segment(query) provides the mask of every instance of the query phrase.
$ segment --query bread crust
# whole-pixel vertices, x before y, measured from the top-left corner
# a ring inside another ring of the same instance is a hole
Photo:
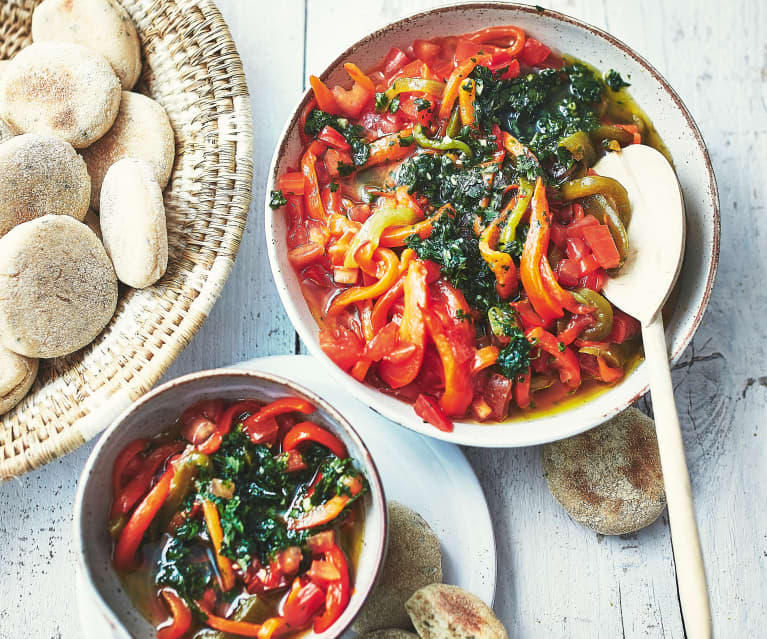
[[[99,210],[102,184],[105,176],[110,167],[119,160],[129,157],[144,159],[152,165],[155,177],[161,188],[166,188],[172,170],[175,154],[174,134],[167,114],[161,105],[147,96],[133,92],[123,91],[121,99],[120,111],[110,131],[96,143],[82,151],[92,181],[91,206],[95,211]]]
[[[123,89],[130,89],[136,84],[141,72],[140,42],[134,25],[125,9],[116,0],[45,0],[33,11],[32,24],[32,34],[34,42],[51,41],[64,41],[71,42],[94,49],[108,61],[119,79]]]
[[[39,42],[22,49],[10,62],[0,81],[0,116],[21,133],[36,133],[56,136],[68,142],[76,148],[84,148],[101,138],[112,126],[119,109],[121,85],[110,65],[101,55],[89,48],[69,42]]]
[[[632,407],[594,429],[571,438],[547,444],[542,449],[543,467],[550,491],[574,520],[602,534],[615,535],[634,532],[653,523],[665,509],[666,503],[654,422],[640,411]]]
[[[490,607],[477,597],[455,586],[443,584],[433,584],[420,589],[406,602],[406,609],[421,639],[497,639],[508,639],[507,632]]]
[[[69,215],[81,222],[85,217],[90,199],[90,180],[85,163],[71,145],[56,137],[33,134],[24,134],[12,138],[0,144],[0,238],[17,225],[45,215]]]
[[[27,358],[12,352],[0,345],[0,416],[16,406],[25,396],[34,382],[38,373],[39,361],[34,358]]]
[[[168,242],[165,211],[161,188],[155,179],[152,166],[142,159],[125,158],[114,164],[108,171],[103,184],[101,199],[100,227],[105,248],[114,266],[119,280],[133,288],[145,288],[157,282],[166,271],[168,262]]]
[[[116,308],[118,291],[115,272],[102,244],[88,227],[70,216],[48,215],[17,226],[0,239],[0,343],[9,350],[28,357],[51,358],[70,354],[92,342],[109,322]]]

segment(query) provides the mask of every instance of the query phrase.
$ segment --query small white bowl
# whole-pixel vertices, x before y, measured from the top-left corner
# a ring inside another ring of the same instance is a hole
[[[387,540],[387,513],[385,496],[377,468],[368,450],[355,430],[335,409],[317,395],[286,379],[266,373],[228,369],[199,372],[173,380],[157,388],[129,407],[104,433],[88,460],[79,481],[74,510],[74,537],[78,566],[87,595],[98,607],[97,614],[101,614],[116,638],[155,639],[157,630],[134,607],[112,565],[112,540],[106,528],[111,501],[111,473],[116,456],[129,442],[141,437],[150,437],[167,429],[187,406],[204,399],[234,400],[248,398],[268,400],[286,396],[302,396],[318,407],[312,418],[340,438],[366,475],[371,491],[362,499],[366,514],[362,549],[357,567],[353,593],[348,606],[337,622],[320,636],[311,632],[304,636],[332,639],[340,636],[348,628],[366,600],[375,583],[383,563]]]
[[[342,65],[350,60],[365,70],[379,61],[393,45],[405,49],[414,39],[461,34],[486,26],[514,24],[554,49],[575,56],[603,71],[615,68],[631,81],[630,93],[652,121],[671,152],[684,197],[687,220],[686,249],[674,311],[665,329],[672,361],[680,357],[701,321],[713,287],[718,260],[720,231],[719,202],[713,170],[702,136],[685,105],[663,77],[644,59],[608,33],[557,12],[502,2],[481,2],[446,6],[413,15],[370,33],[340,55],[319,77],[332,85],[348,81]],[[287,258],[285,216],[268,206],[269,195],[281,173],[297,164],[301,148],[297,121],[312,96],[307,90],[295,108],[282,133],[270,166],[265,205],[265,223],[270,263],[280,297],[293,324],[312,355],[324,363],[330,373],[352,395],[390,419],[420,433],[460,444],[487,447],[511,447],[538,444],[565,438],[587,430],[626,408],[649,389],[643,364],[614,387],[567,410],[544,415],[516,416],[503,423],[483,424],[456,421],[454,431],[446,434],[417,418],[411,405],[359,382],[339,368],[320,349],[317,326],[302,295],[299,282]]]

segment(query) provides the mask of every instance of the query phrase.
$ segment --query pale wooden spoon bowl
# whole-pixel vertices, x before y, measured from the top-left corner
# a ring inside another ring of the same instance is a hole
[[[674,170],[662,154],[647,145],[632,145],[619,152],[608,154],[594,166],[595,173],[618,180],[627,190],[632,211],[631,223],[628,228],[629,254],[619,273],[609,279],[603,293],[614,305],[641,322],[647,372],[649,378],[661,464],[663,470],[680,600],[687,636],[693,639],[711,638],[711,619],[705,574],[680,426],[675,404],[662,316],[662,307],[674,286],[682,264],[685,242],[685,216],[683,200]]]

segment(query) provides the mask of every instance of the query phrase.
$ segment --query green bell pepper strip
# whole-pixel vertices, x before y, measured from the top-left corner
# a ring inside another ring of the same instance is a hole
[[[445,86],[442,82],[420,78],[398,78],[385,93],[389,102],[401,93],[410,92],[419,92],[438,97],[442,96]]]
[[[446,136],[439,140],[435,140],[428,137],[423,130],[422,125],[417,125],[413,130],[413,136],[415,141],[420,147],[429,149],[445,151],[450,150],[458,150],[470,157],[474,155],[471,149],[465,142]]]
[[[392,208],[388,207],[379,209],[372,214],[364,223],[352,241],[346,254],[344,264],[344,268],[353,268],[358,266],[354,256],[359,247],[366,242],[371,242],[374,249],[378,248],[381,236],[387,228],[413,224],[419,220],[418,214],[411,208],[407,207]]]
[[[524,178],[519,178],[520,186],[517,201],[507,219],[506,223],[499,236],[499,250],[506,251],[509,244],[516,239],[516,230],[530,203],[533,193],[533,185]]]
[[[604,140],[617,140],[621,146],[626,146],[633,143],[634,137],[632,133],[616,125],[602,125],[594,129],[590,134],[590,138],[597,144],[601,143]]]
[[[613,311],[610,302],[597,292],[587,288],[583,288],[573,292],[573,295],[578,302],[586,306],[594,307],[593,315],[596,319],[596,323],[588,327],[581,333],[580,338],[587,341],[597,342],[606,339],[610,334],[612,330],[613,318]]]
[[[603,195],[620,216],[624,225],[629,224],[631,208],[627,192],[623,186],[616,180],[608,177],[596,175],[587,175],[587,176],[565,182],[560,189],[560,196],[565,202],[594,195]]]
[[[461,128],[460,113],[460,109],[458,105],[456,105],[453,110],[448,121],[445,131],[447,137],[454,138],[459,132]]]
[[[559,142],[559,146],[566,148],[578,162],[583,161],[586,166],[592,166],[595,162],[597,158],[596,152],[589,135],[582,131],[579,131],[564,138]]]

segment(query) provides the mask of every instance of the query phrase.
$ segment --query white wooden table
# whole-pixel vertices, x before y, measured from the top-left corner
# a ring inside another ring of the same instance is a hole
[[[723,242],[718,282],[705,320],[674,374],[706,562],[716,637],[745,639],[767,636],[767,515],[764,493],[767,482],[765,408],[767,397],[767,342],[761,337],[767,305],[767,235],[764,231],[767,161],[767,11],[762,0],[700,1],[631,0],[627,1],[552,0],[544,4],[606,29],[647,57],[681,94],[702,129],[716,168],[722,205]],[[537,448],[466,451],[486,491],[495,523],[500,574],[495,609],[513,637],[683,638],[667,518],[637,534],[613,538],[600,536],[572,522],[547,491]],[[319,71],[341,50],[370,29],[406,13],[438,4],[430,0],[218,0],[238,45],[249,80],[255,125],[256,169],[251,217],[233,275],[206,325],[168,373],[168,377],[258,356],[297,352],[299,344],[278,300],[267,263],[262,226],[262,205],[266,170],[276,137],[309,72]],[[45,468],[0,487],[0,637],[79,637],[80,633],[74,601],[71,512],[77,478],[92,444]]]

